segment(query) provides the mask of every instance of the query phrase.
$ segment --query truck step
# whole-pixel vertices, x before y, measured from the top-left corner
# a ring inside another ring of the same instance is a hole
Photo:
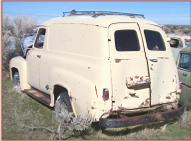
[[[47,106],[50,106],[50,96],[49,95],[42,92],[38,90],[34,89],[28,89],[24,90],[24,92],[25,93],[34,99]]]

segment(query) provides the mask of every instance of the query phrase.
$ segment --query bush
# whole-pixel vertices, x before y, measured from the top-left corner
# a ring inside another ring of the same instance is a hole
[[[3,19],[3,27],[2,38],[3,42],[2,46],[3,50],[3,60],[2,58],[3,66],[3,70],[6,71],[9,69],[9,63],[10,59],[16,56],[22,55],[22,51],[20,47],[21,45],[21,40],[23,36],[27,34],[32,34],[34,31],[35,26],[36,28],[36,22],[34,18],[26,16],[20,16],[16,17],[4,16]]]

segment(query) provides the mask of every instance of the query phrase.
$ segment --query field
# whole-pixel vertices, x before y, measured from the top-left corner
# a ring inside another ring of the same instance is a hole
[[[2,121],[3,125],[2,129],[3,133],[2,135],[3,139],[55,139],[57,132],[58,125],[54,117],[54,111],[42,105],[23,93],[17,92],[13,90],[12,86],[12,82],[8,78],[4,78],[2,84],[3,84],[2,105],[3,110],[2,113]],[[155,125],[151,125],[144,127],[135,127],[131,129],[129,128],[117,129],[113,129],[102,131],[94,126],[85,131],[81,132],[72,132],[67,139],[191,139],[190,128],[180,127],[180,121],[178,120],[171,123],[165,124]]]

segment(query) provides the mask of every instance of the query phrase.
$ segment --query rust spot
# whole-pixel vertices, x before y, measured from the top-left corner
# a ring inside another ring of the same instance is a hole
[[[97,89],[95,84],[95,92],[98,99]]]
[[[135,76],[136,79],[140,78],[138,77],[140,76]]]
[[[142,102],[139,107],[140,108],[141,107],[145,107],[149,106],[150,102],[150,99],[148,98],[144,101],[146,102]]]
[[[91,109],[95,109],[95,107],[91,106]]]
[[[128,99],[127,95],[125,98],[124,96],[124,99]]]
[[[147,98],[145,101],[145,106],[149,106],[150,102],[150,98]]]
[[[115,59],[115,63],[117,63],[121,62],[121,59]]]
[[[143,81],[143,76],[142,77],[141,75],[140,80]]]
[[[142,102],[139,107],[140,108],[144,106],[144,102]]]

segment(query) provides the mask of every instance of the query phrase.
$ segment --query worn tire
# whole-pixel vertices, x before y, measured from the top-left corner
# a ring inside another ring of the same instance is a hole
[[[58,96],[55,103],[55,107],[56,119],[60,122],[66,121],[66,122],[71,120],[74,117],[71,105],[68,94],[66,93],[68,92],[61,92]]]
[[[21,89],[20,84],[20,79],[19,72],[15,72],[13,75],[13,79],[12,77],[13,83],[13,87],[15,91],[20,92]]]

